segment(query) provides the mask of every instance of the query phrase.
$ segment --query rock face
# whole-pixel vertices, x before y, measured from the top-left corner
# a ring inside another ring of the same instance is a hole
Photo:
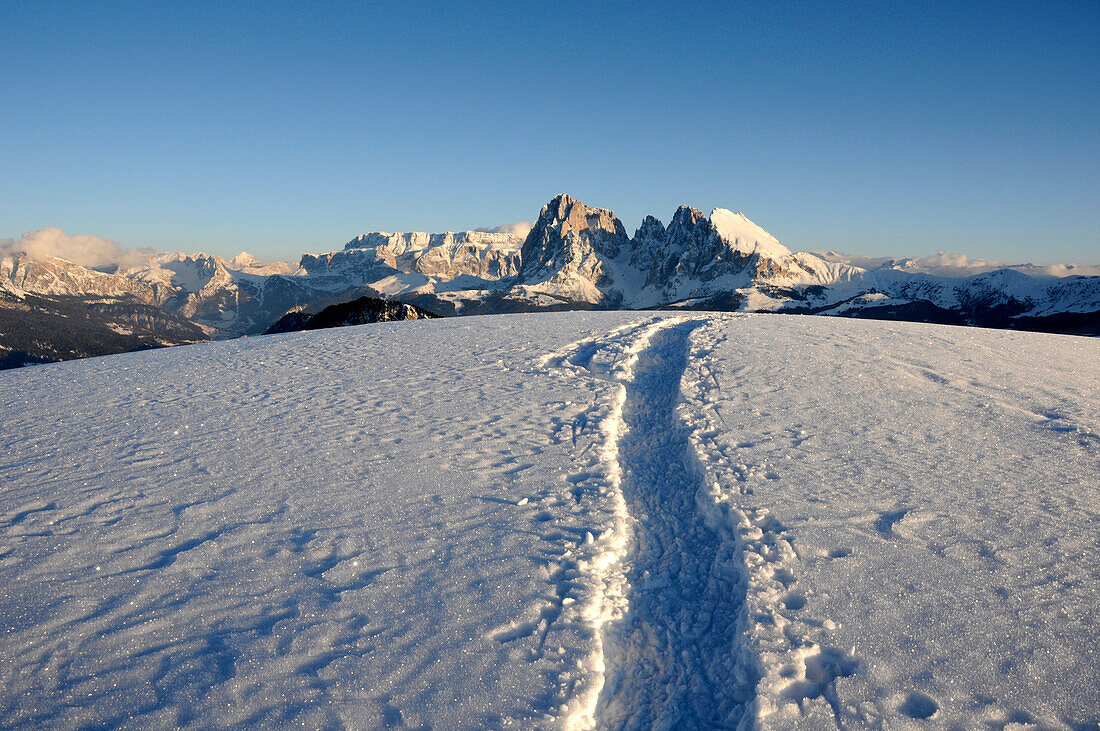
[[[329,306],[315,314],[300,311],[287,313],[268,329],[267,334],[319,329],[384,322],[436,318],[435,314],[410,304],[367,297],[361,297],[353,301]]]
[[[660,220],[651,215],[647,215],[636,231],[632,241],[631,256],[629,262],[630,266],[640,271],[649,271],[654,279],[658,276],[657,272],[661,270],[666,242],[666,229]],[[652,284],[651,277],[647,276],[645,286]]]
[[[344,252],[374,252],[375,257],[394,269],[406,272],[415,272],[442,280],[449,280],[462,275],[493,281],[514,276],[519,270],[521,238],[512,234],[466,231],[458,233],[429,234],[416,232],[390,234],[382,233],[363,234],[345,245]]]
[[[517,283],[528,287],[530,292],[549,293],[589,303],[598,303],[609,297],[620,302],[623,295],[622,283],[616,281],[614,262],[629,252],[630,240],[622,224],[612,211],[589,207],[563,194],[556,197],[543,207],[537,220],[523,244]]]
[[[647,227],[645,222],[634,242],[635,254],[632,260],[644,265],[645,277],[643,288],[655,304],[673,301],[689,296],[693,285],[697,286],[742,273],[748,265],[750,255],[738,250],[720,234],[710,219],[697,209],[682,205],[675,213],[667,229],[660,233],[652,224]]]
[[[518,271],[521,239],[511,235],[468,231],[460,233],[430,234],[415,232],[393,234],[375,233],[361,235],[347,244],[342,251],[317,255],[306,254],[301,259],[300,270],[309,276],[354,281],[360,286],[394,275],[421,275],[420,284],[448,282],[461,277],[482,281],[487,287],[502,279],[514,276]]]

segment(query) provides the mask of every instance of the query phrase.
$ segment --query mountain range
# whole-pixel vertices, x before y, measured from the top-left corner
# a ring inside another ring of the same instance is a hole
[[[440,234],[374,232],[357,236],[336,252],[303,255],[298,263],[264,264],[245,252],[233,258],[179,253],[151,255],[140,265],[99,271],[56,258],[33,258],[15,253],[0,258],[0,363],[11,365],[263,333],[290,310],[310,313],[364,296],[396,299],[444,316],[566,309],[692,309],[813,314],[1014,328],[1100,335],[1100,278],[1090,270],[1061,267],[1056,277],[1043,268],[1026,265],[996,268],[973,275],[927,269],[915,259],[860,261],[826,252],[793,252],[743,214],[719,208],[708,214],[688,206],[678,208],[667,225],[648,215],[631,237],[612,210],[588,206],[563,193],[546,204],[527,235],[473,231]],[[80,321],[79,347],[70,341],[76,321]],[[112,345],[96,350],[97,337]],[[23,324],[34,322],[34,336]]]

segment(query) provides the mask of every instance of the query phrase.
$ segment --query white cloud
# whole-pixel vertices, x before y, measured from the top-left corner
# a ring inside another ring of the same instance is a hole
[[[1080,265],[1074,264],[1066,265],[1057,264],[1037,267],[1041,272],[1050,276],[1061,277],[1072,276],[1076,275],[1081,276],[1100,276],[1100,265]]]
[[[875,257],[863,255],[843,253],[830,250],[814,249],[808,252],[821,258],[829,262],[842,263],[866,269],[873,269],[895,260],[891,257]]]
[[[876,257],[840,253],[833,251],[816,250],[810,252],[828,261],[844,263],[870,270],[885,265],[902,269],[906,271],[949,277],[966,277],[1000,269],[1010,269],[1034,276],[1064,277],[1073,275],[1100,276],[1100,266],[1062,265],[1007,264],[981,258],[971,259],[965,254],[940,251],[931,256],[906,258]]]
[[[531,222],[517,222],[513,223],[504,224],[494,227],[485,227],[474,229],[479,232],[512,234],[525,237],[529,232],[533,225]]]
[[[61,258],[83,266],[100,269],[120,267],[136,266],[144,263],[153,250],[125,248],[115,241],[88,235],[69,236],[56,227],[48,227],[24,233],[20,239],[0,239],[0,255],[24,254],[33,259],[40,260],[52,257]]]
[[[1007,265],[1001,263],[979,258],[971,259],[964,254],[940,251],[937,254],[925,257],[910,258],[901,263],[906,270],[921,272],[945,276],[965,277],[1006,267]]]
[[[935,274],[943,276],[967,276],[1012,266],[997,262],[983,259],[971,259],[964,254],[941,251],[932,256],[899,258],[891,257],[876,257],[854,254],[848,254],[829,251],[816,250],[811,252],[829,261],[845,263],[867,269],[872,269],[885,265],[904,269],[908,271]]]

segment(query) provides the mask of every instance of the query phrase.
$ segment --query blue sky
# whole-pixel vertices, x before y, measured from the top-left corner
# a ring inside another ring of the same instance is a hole
[[[51,225],[136,246],[230,254],[246,249],[268,260],[333,249],[365,230],[458,230],[530,219],[559,191],[617,212],[631,233],[648,212],[667,222],[679,204],[740,209],[793,249],[831,248],[869,255],[926,255],[941,249],[1004,261],[1100,263],[1100,2],[697,3],[228,3],[8,2],[0,4],[0,238]]]

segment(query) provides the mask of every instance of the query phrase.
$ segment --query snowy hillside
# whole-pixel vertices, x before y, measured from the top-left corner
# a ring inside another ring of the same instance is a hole
[[[415,321],[226,341],[0,372],[0,582],[0,727],[94,727],[565,727],[862,728],[1009,728],[1095,728],[1100,719],[1100,340],[1064,336],[786,315],[575,313]]]

